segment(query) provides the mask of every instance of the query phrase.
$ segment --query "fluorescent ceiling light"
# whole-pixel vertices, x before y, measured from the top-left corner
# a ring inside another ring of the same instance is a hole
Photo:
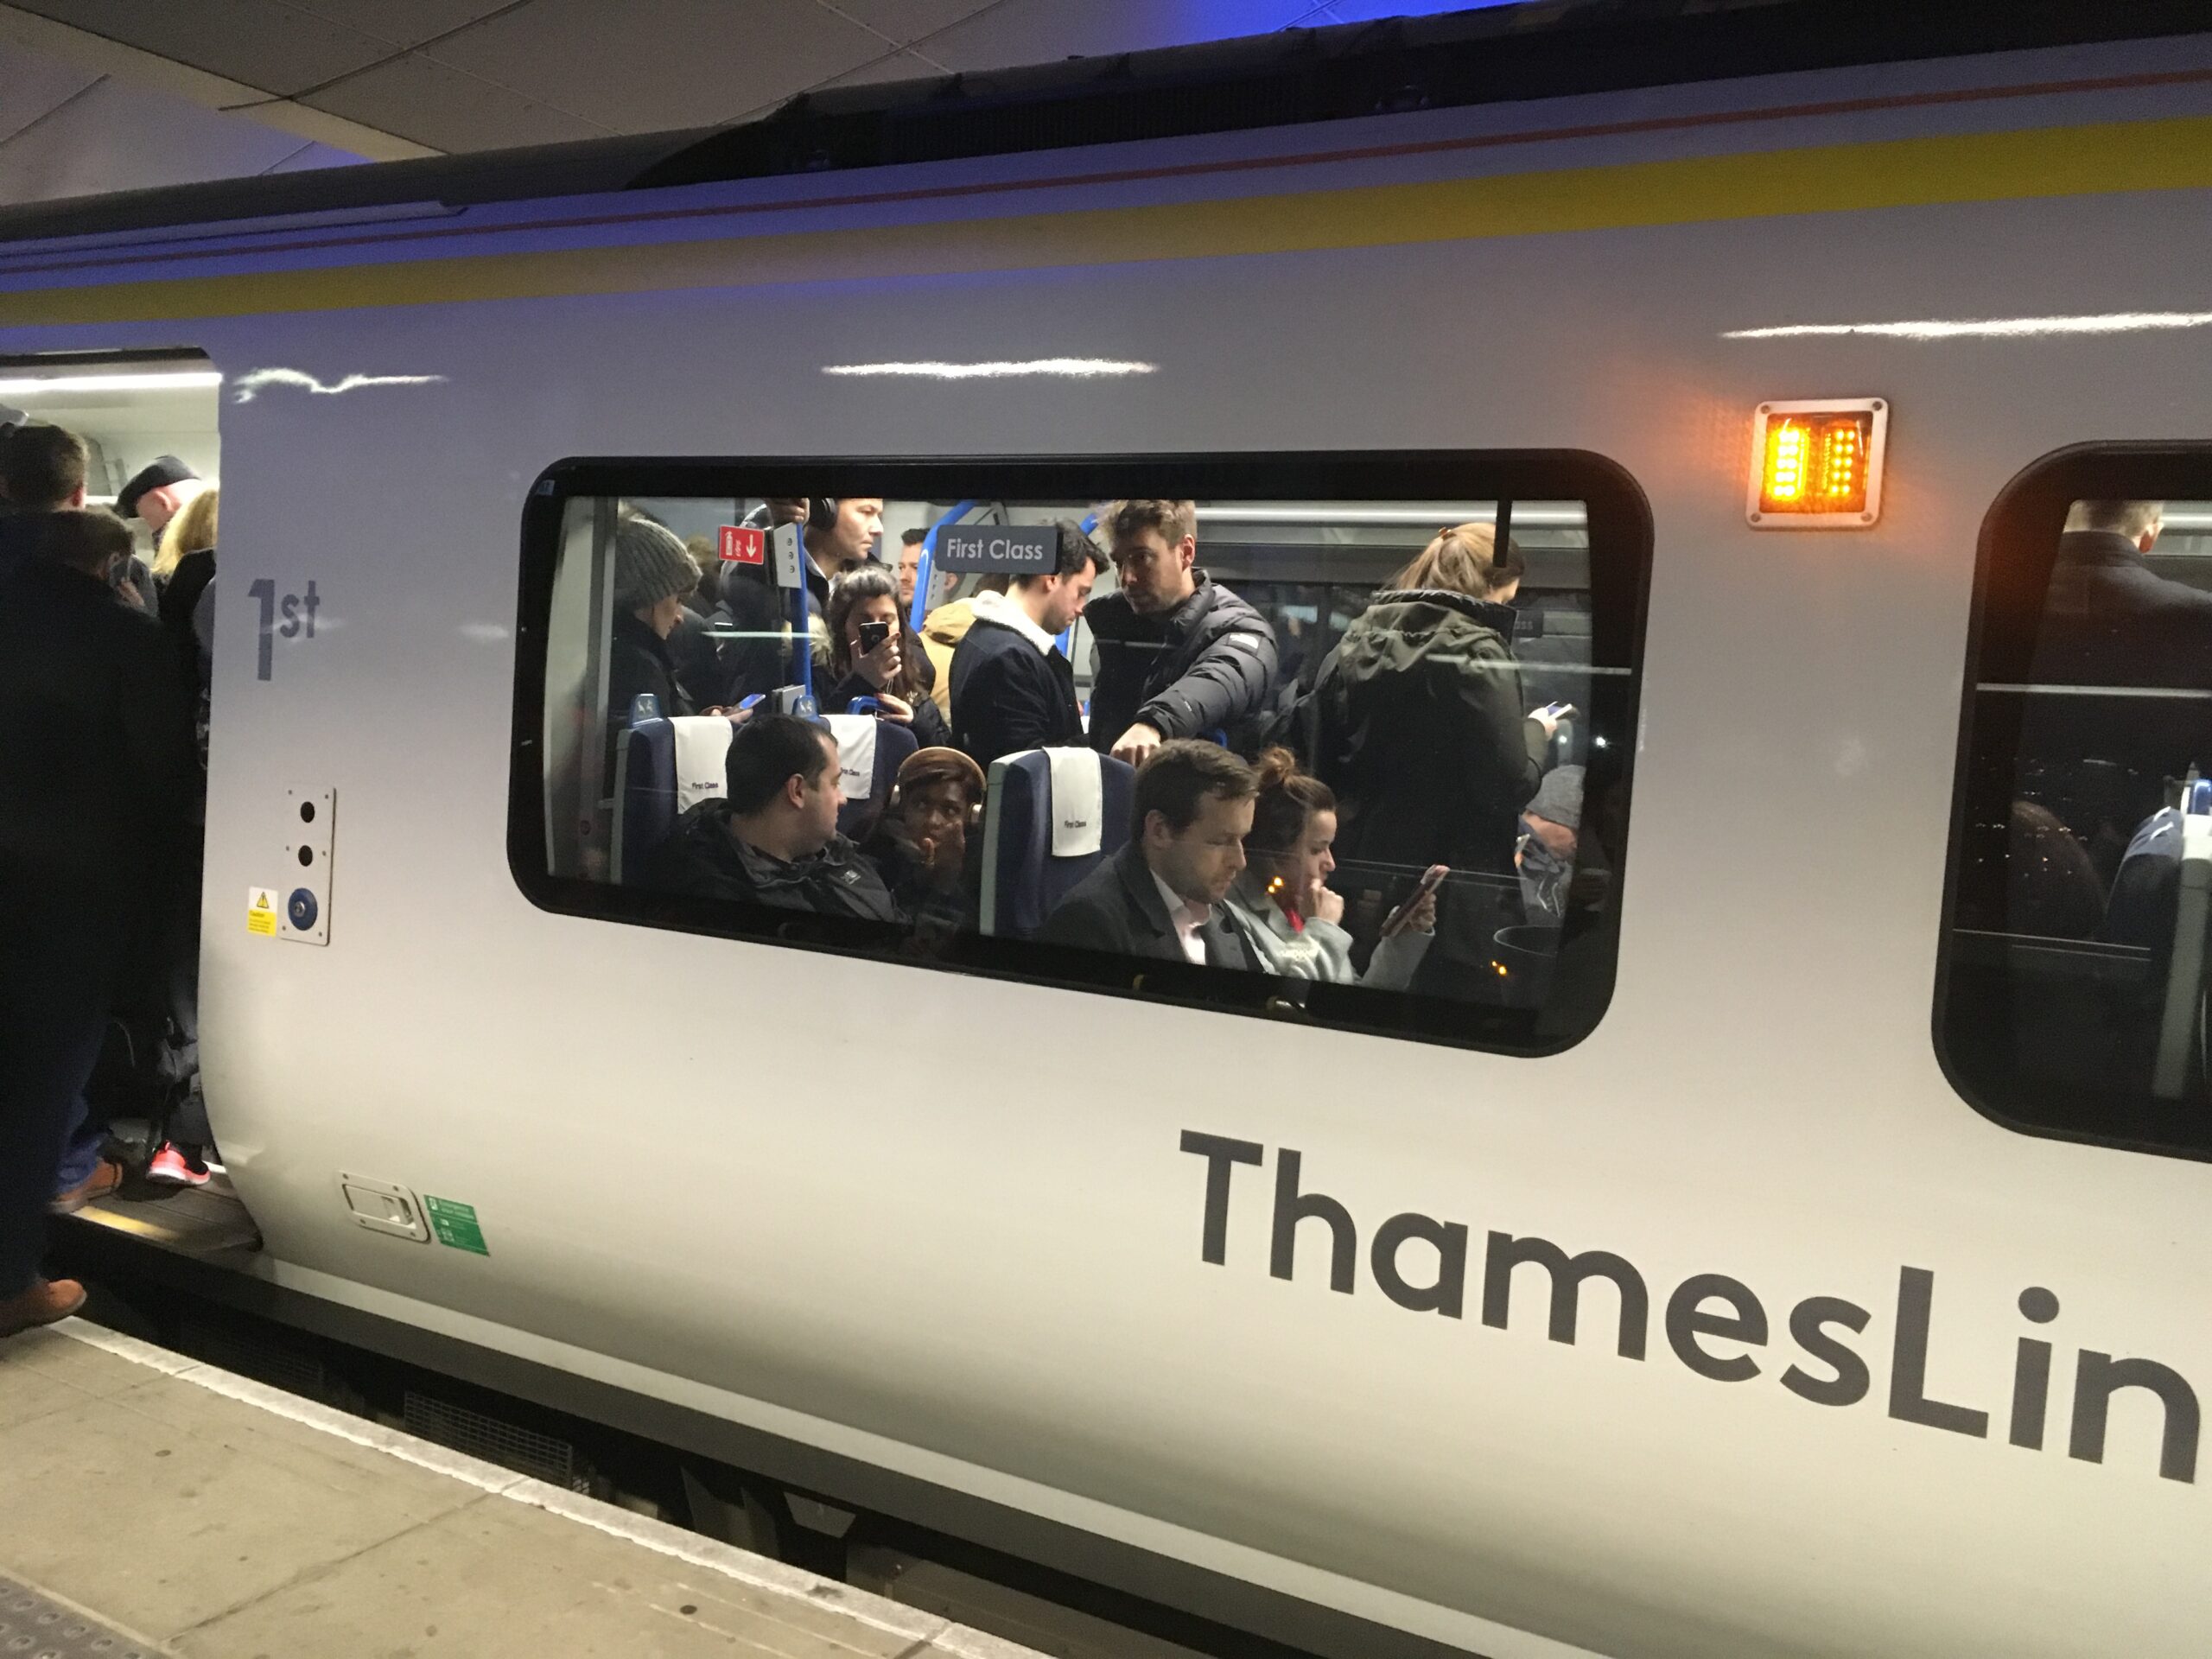
[[[1959,338],[2032,338],[2176,330],[2212,327],[2212,313],[2145,312],[1967,320],[1930,320],[1790,325],[1727,331],[1719,337],[1730,340],[1766,340],[1855,335],[1923,340]]]
[[[168,390],[219,386],[223,378],[218,371],[160,373],[95,373],[45,378],[0,379],[0,394],[28,396],[50,392],[73,392]]]
[[[823,374],[842,377],[923,378],[951,380],[1045,376],[1083,378],[1156,373],[1158,365],[1142,362],[1077,358],[1055,358],[1040,359],[959,363],[938,361],[893,362],[823,365]]]

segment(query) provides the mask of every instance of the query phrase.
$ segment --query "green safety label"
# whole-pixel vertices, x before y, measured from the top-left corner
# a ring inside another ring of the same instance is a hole
[[[435,1236],[442,1244],[488,1256],[488,1249],[474,1206],[467,1204],[426,1195],[423,1203]]]

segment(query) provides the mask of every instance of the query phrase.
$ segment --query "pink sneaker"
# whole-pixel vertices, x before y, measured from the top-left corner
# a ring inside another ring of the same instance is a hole
[[[164,1142],[149,1161],[146,1173],[149,1180],[175,1185],[198,1186],[206,1185],[210,1178],[205,1167],[197,1167],[172,1143]]]

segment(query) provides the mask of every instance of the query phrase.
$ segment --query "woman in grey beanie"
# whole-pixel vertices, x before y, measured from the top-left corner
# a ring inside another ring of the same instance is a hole
[[[669,717],[696,713],[695,703],[679,676],[666,640],[683,614],[683,600],[698,582],[698,570],[682,542],[670,530],[650,519],[626,513],[616,526],[613,550],[613,616],[610,641],[607,778],[611,781],[618,734],[629,725],[636,696],[653,694],[660,714]]]

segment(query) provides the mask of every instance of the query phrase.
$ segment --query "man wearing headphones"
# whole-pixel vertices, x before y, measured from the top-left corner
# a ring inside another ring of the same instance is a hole
[[[807,500],[803,538],[808,562],[806,579],[817,607],[826,606],[830,582],[847,569],[876,559],[882,533],[883,500],[880,498],[816,498]],[[779,504],[770,502],[772,512]]]

